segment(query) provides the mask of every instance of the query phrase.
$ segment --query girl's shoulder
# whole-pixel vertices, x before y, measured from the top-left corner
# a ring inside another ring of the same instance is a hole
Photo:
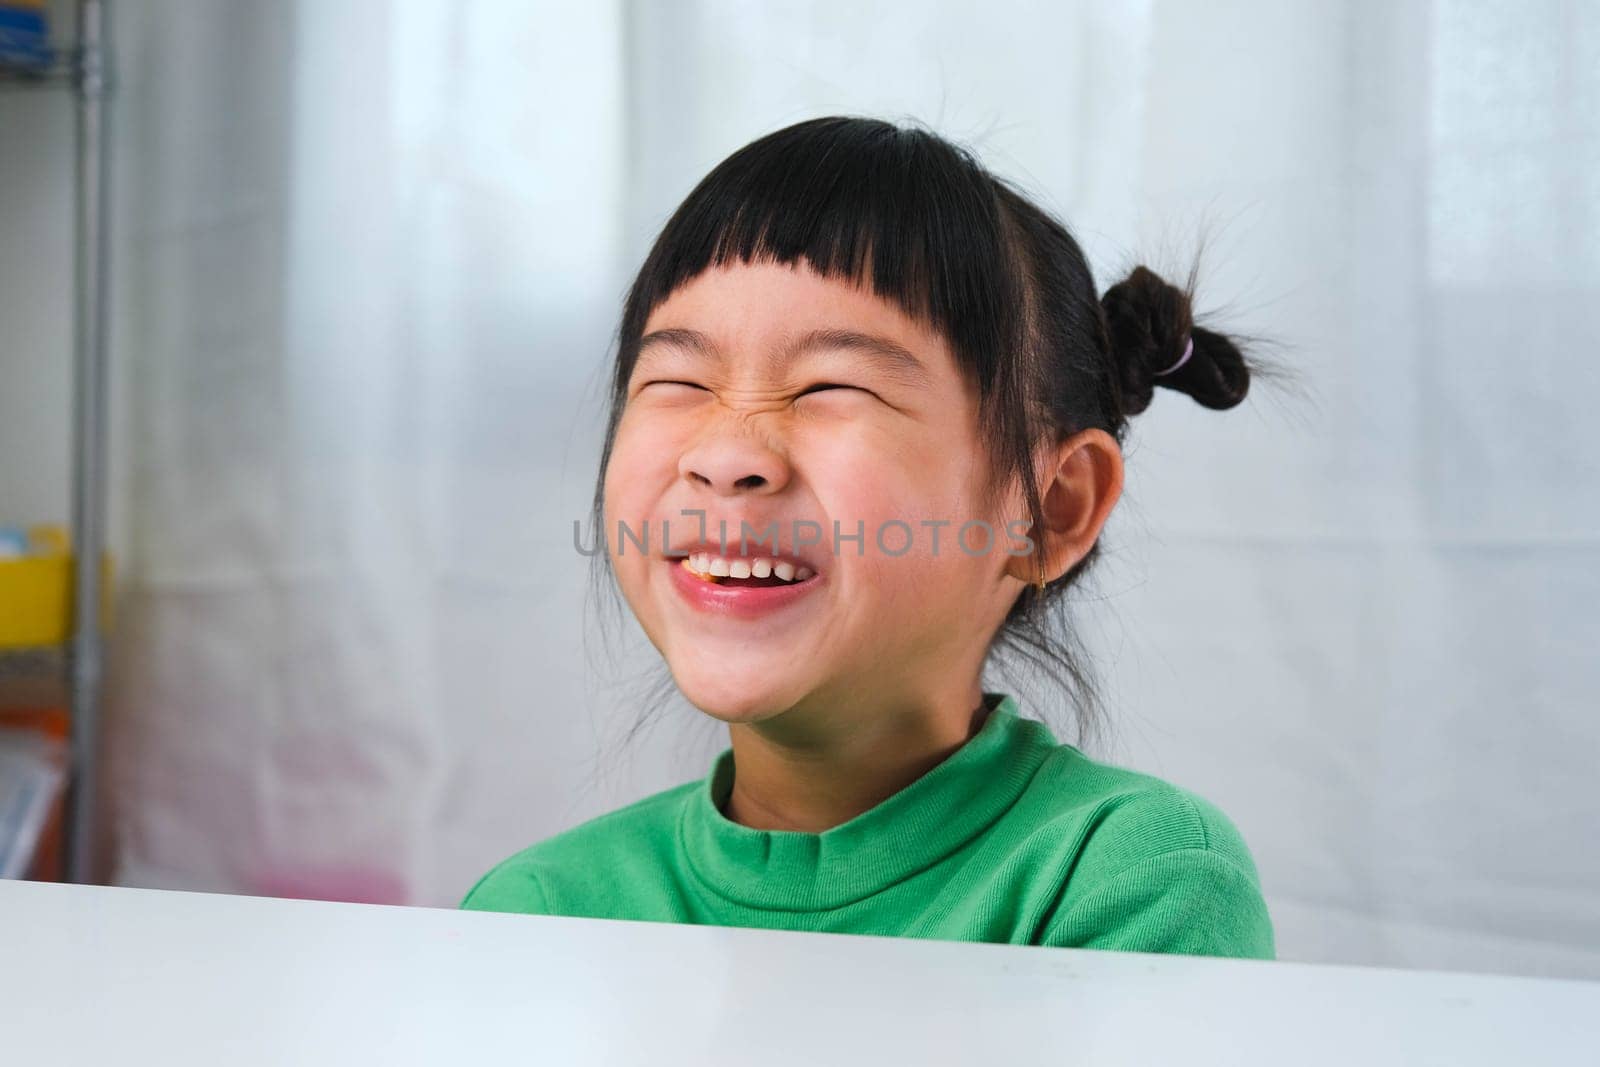
[[[1059,877],[1050,886],[1052,902],[1042,922],[1041,944],[1151,952],[1171,952],[1270,959],[1275,956],[1275,937],[1255,861],[1236,825],[1218,806],[1196,792],[1154,776],[1093,759],[1065,744],[1045,758],[1019,806],[1031,853]]]
[[[1201,794],[1162,778],[1090,757],[1073,745],[1059,745],[1042,763],[1023,799],[1028,808],[1025,814],[1070,841],[1086,874],[1102,873],[1108,876],[1154,858],[1181,852],[1205,853],[1236,868],[1252,882],[1259,880],[1254,860],[1238,828],[1223,810]]]

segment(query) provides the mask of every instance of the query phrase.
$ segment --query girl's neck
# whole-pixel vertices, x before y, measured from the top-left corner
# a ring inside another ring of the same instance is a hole
[[[971,693],[914,714],[858,716],[844,729],[821,736],[810,734],[804,743],[796,743],[777,722],[732,725],[729,731],[735,766],[734,782],[722,812],[729,820],[754,829],[820,833],[849,821],[897,793],[954,753],[980,730],[989,708],[975,683]]]

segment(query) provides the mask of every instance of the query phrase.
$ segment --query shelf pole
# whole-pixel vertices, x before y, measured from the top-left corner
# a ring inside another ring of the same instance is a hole
[[[66,877],[83,884],[94,880],[96,792],[103,647],[100,604],[102,596],[100,563],[105,544],[106,452],[109,175],[107,88],[108,31],[105,0],[79,0],[74,82],[76,90],[76,227],[74,430],[72,541],[74,556],[73,630],[70,649],[71,759],[64,828]]]

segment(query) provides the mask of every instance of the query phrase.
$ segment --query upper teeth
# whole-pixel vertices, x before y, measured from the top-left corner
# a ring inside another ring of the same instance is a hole
[[[775,576],[784,581],[802,581],[813,576],[813,570],[806,566],[768,558],[731,558],[705,553],[694,553],[684,558],[683,564],[696,573],[716,577],[747,578],[751,577],[764,578]]]

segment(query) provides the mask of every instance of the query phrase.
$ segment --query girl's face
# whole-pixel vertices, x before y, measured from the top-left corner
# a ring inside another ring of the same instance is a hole
[[[764,263],[709,269],[675,292],[650,315],[627,392],[604,485],[606,542],[624,596],[690,703],[723,721],[751,723],[793,711],[806,721],[872,706],[909,711],[930,700],[950,701],[953,686],[978,701],[978,675],[987,646],[1022,585],[1006,573],[1009,552],[1025,544],[1005,523],[1020,516],[979,512],[990,468],[979,437],[976,394],[959,373],[944,339],[871,292],[800,267]],[[956,540],[968,520],[984,520],[994,536],[975,525]]]

